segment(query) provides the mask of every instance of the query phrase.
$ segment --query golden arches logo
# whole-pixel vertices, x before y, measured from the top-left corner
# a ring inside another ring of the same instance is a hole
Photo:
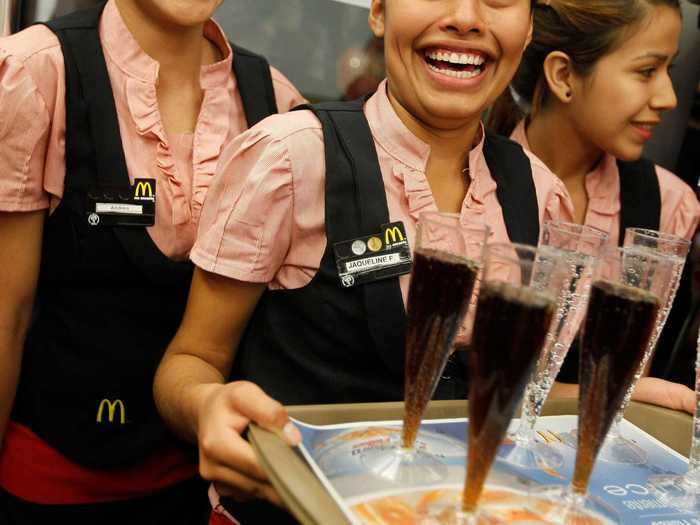
[[[136,185],[134,194],[136,199],[143,198],[153,198],[153,190],[152,185],[148,182],[143,181],[139,181]]]
[[[390,244],[397,242],[397,237],[401,241],[405,241],[404,236],[400,229],[396,226],[386,229],[385,234],[385,244]],[[391,236],[391,243],[390,243],[389,239]]]
[[[103,399],[100,403],[97,414],[96,421],[101,424],[103,417],[103,413],[105,406],[107,406],[108,420],[110,423],[114,422],[114,416],[117,408],[121,409],[120,410],[120,423],[125,425],[125,407],[122,401],[119,399],[112,401],[108,399]]]

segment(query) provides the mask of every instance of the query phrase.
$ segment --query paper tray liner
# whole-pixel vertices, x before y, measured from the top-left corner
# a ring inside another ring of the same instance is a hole
[[[348,520],[305,461],[300,452],[287,446],[280,437],[251,424],[249,439],[273,485],[292,513],[304,525],[351,525]],[[692,429],[692,417],[687,414],[643,403],[632,402],[626,412],[626,419],[657,439],[685,456],[689,454]],[[290,416],[310,424],[325,425],[366,421],[401,420],[403,416],[403,402],[294,406],[287,407]],[[468,403],[464,401],[434,401],[429,405],[424,419],[437,419],[468,417]],[[577,413],[577,399],[559,399],[545,403],[543,415],[568,415]]]

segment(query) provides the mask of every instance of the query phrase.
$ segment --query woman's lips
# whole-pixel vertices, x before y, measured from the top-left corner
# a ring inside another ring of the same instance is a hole
[[[636,123],[632,122],[632,127],[643,141],[647,141],[652,137],[653,133],[656,123]]]

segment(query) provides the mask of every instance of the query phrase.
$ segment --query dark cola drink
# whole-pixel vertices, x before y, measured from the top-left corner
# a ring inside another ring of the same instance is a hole
[[[469,440],[469,456],[467,478],[463,499],[464,510],[470,512],[475,510],[487,475],[533,369],[542,349],[555,309],[554,299],[530,288],[519,287],[508,283],[495,281],[482,283],[478,301],[470,353]]]
[[[583,327],[583,334],[580,358],[579,381],[580,386],[578,440],[576,464],[572,485],[575,491],[582,492],[586,489],[597,454],[641,362],[653,331],[660,303],[653,294],[637,288],[607,281],[598,281],[592,285],[587,315]]]
[[[424,249],[415,251],[411,282],[407,305],[408,325],[406,339],[405,378],[405,408],[402,447],[413,448],[423,413],[433,394],[450,353],[454,338],[467,310],[478,272],[478,265],[469,259],[433,250]]]

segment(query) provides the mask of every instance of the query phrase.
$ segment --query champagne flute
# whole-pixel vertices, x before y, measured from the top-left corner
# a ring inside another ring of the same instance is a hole
[[[563,456],[550,445],[538,442],[535,437],[535,423],[581,323],[584,314],[596,259],[607,241],[607,234],[589,226],[563,222],[546,222],[543,227],[541,246],[550,246],[559,250],[566,262],[567,273],[557,299],[557,309],[554,322],[548,334],[545,346],[526,389],[521,417],[517,431],[511,438],[515,445],[512,449],[504,448],[499,453],[504,460],[522,468],[534,469],[543,467],[558,468],[563,464]]]
[[[475,223],[464,223],[457,214],[427,212],[421,214],[418,221],[411,282],[407,304],[407,321],[404,396],[405,405],[401,441],[385,447],[368,449],[362,453],[361,460],[371,473],[388,481],[405,485],[436,481],[445,477],[447,469],[441,460],[429,452],[416,446],[420,424],[427,405],[434,393],[452,349],[455,336],[465,317],[481,265],[489,230],[487,226]]]
[[[558,250],[548,247],[537,248],[518,244],[492,244],[487,247],[469,354],[470,376],[468,457],[467,474],[461,507],[445,506],[429,507],[422,523],[435,523],[469,525],[485,521],[491,523],[498,521],[477,507],[488,473],[533,369],[545,343],[547,333],[554,318],[556,300],[566,272],[565,264]]]
[[[647,453],[633,442],[623,437],[620,430],[621,422],[624,417],[624,411],[628,405],[636,385],[639,380],[643,375],[652,356],[674,301],[690,246],[690,242],[681,237],[652,230],[636,228],[626,228],[623,246],[632,246],[669,256],[673,262],[674,268],[671,281],[665,293],[659,297],[662,302],[649,343],[642,360],[632,382],[627,391],[623,403],[618,412],[605,444],[600,454],[600,460],[613,463],[634,464],[644,464],[647,460]]]
[[[632,382],[652,338],[659,309],[663,306],[665,294],[672,279],[674,264],[673,258],[637,246],[607,249],[599,258],[599,264],[595,271],[587,311],[581,331],[581,348],[579,372],[579,410],[578,443],[573,479],[569,487],[547,487],[533,491],[533,510],[553,522],[568,525],[582,522],[592,514],[603,515],[608,521],[619,522],[619,517],[613,509],[586,493],[598,453],[612,424],[616,412],[623,402],[625,394]]]
[[[699,331],[696,346],[697,350],[695,367],[696,373],[695,391],[696,405],[693,421],[693,428],[688,471],[683,475],[659,475],[650,477],[649,482],[653,488],[653,492],[659,501],[668,506],[695,513],[700,513],[700,333]]]

